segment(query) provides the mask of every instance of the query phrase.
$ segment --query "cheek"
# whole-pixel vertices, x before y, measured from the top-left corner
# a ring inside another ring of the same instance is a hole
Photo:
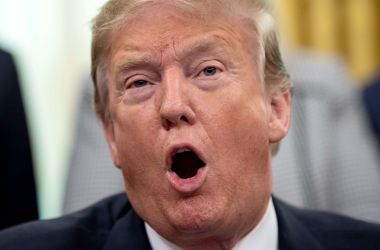
[[[240,150],[244,147],[249,147],[249,149],[260,148],[265,148],[265,143],[268,143],[268,132],[267,115],[264,102],[262,101],[258,101],[244,100],[244,96],[240,96],[236,98],[220,98],[217,105],[215,103],[207,105],[209,111],[208,122],[209,127],[207,133],[208,132],[211,138],[220,141],[214,144],[228,147],[232,150],[235,148]],[[253,99],[256,97],[250,97]],[[225,143],[222,143],[224,139]]]
[[[215,171],[209,171],[215,176],[211,179],[217,183],[223,183],[221,193],[230,198],[231,209],[235,211],[241,211],[241,207],[248,207],[251,209],[256,209],[257,204],[261,204],[261,200],[268,197],[271,190],[270,185],[271,181],[270,158],[267,127],[264,119],[265,113],[260,104],[253,106],[246,106],[236,105],[218,118],[215,120],[224,119],[214,122],[219,125],[213,129],[210,136],[216,149],[217,154],[215,164]]]
[[[121,150],[129,151],[131,150],[138,154],[135,155],[140,156],[139,152],[142,154],[146,153],[145,151],[152,147],[152,138],[155,138],[159,129],[159,119],[156,111],[152,104],[148,102],[148,103],[141,105],[129,106],[122,103],[118,104],[117,111],[114,117],[114,122],[116,125],[115,138],[118,143]]]
[[[237,99],[224,98],[223,102],[219,102],[218,108],[213,115],[209,117],[210,122],[206,128],[207,133],[211,140],[217,154],[216,158],[220,166],[224,166],[223,172],[219,173],[227,178],[233,176],[237,178],[231,178],[237,182],[245,180],[252,183],[252,178],[259,178],[259,176],[267,175],[268,170],[269,152],[269,146],[268,131],[265,106],[263,101],[253,101],[249,100],[245,101],[242,97]],[[240,171],[236,171],[238,167]]]
[[[157,137],[157,122],[154,122],[155,117],[146,107],[136,108],[124,107],[115,117],[115,140],[118,151],[122,169],[126,182],[132,186],[138,185],[137,179],[142,179],[149,176],[154,171],[151,166],[155,166],[160,165],[159,159],[155,157],[158,153],[154,151],[157,148],[152,145],[153,139]],[[155,168],[159,170],[161,168]]]

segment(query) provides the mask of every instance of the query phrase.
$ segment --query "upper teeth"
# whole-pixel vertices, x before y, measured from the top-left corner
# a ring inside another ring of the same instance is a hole
[[[179,153],[186,152],[191,151],[191,150],[187,148],[184,148],[180,149],[176,152]]]

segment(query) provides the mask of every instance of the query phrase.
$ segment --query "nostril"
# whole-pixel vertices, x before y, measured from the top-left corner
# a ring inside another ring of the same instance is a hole
[[[187,117],[183,115],[183,116],[180,117],[180,119],[181,121],[188,122],[188,118]]]
[[[172,126],[173,128],[173,123],[169,120],[165,119],[162,121],[163,127],[167,130],[169,130]]]

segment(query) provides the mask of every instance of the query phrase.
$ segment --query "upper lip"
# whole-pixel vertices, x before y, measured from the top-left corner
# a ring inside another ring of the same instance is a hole
[[[172,166],[172,162],[173,156],[181,150],[189,150],[194,152],[199,158],[201,160],[207,165],[203,155],[201,151],[196,147],[188,143],[181,143],[179,144],[175,144],[170,146],[167,152],[166,159],[166,167],[169,171],[170,170]]]

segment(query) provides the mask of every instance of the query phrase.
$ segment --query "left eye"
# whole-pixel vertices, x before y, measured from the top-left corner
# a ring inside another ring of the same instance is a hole
[[[140,88],[145,86],[149,83],[145,80],[137,80],[133,82],[130,87],[133,88]]]
[[[212,76],[216,74],[217,72],[217,68],[215,67],[208,67],[204,69],[202,70],[204,71],[202,71],[205,76]]]

